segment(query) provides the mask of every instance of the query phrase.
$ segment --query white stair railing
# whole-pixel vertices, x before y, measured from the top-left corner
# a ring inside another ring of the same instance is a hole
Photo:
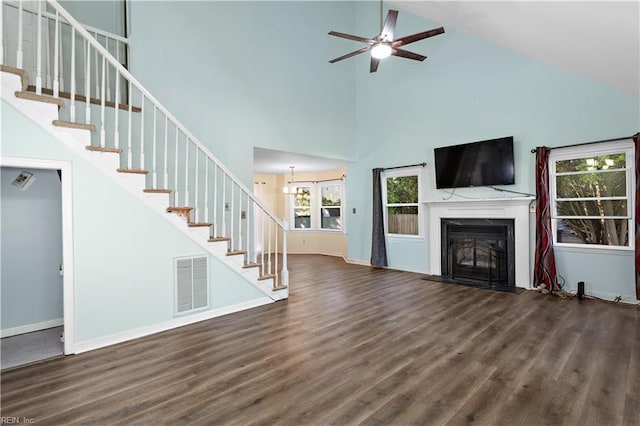
[[[54,0],[48,0],[35,11],[27,9],[21,1],[3,2],[1,16],[3,32],[0,54],[3,65],[28,69],[24,60],[24,20],[26,15],[34,16],[36,44],[34,61],[36,80],[34,91],[55,97],[68,97],[71,101],[60,112],[61,120],[95,125],[97,131],[92,137],[92,147],[108,150],[121,149],[121,172],[151,171],[147,176],[147,189],[170,190],[173,196],[170,207],[190,207],[189,224],[195,226],[211,223],[210,237],[230,237],[230,250],[245,252],[245,263],[260,263],[260,276],[274,276],[274,291],[288,286],[286,240],[288,225],[265,207],[241,181],[216,158],[205,146],[132,76],[122,63],[128,44],[127,39],[83,26]],[[70,92],[66,92],[62,76],[66,74]],[[44,80],[42,59],[53,57],[45,61]],[[84,102],[84,110],[76,106]],[[53,12],[43,11],[45,5]]]

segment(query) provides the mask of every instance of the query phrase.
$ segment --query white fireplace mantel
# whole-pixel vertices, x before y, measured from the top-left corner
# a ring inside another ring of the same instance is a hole
[[[430,275],[441,275],[441,218],[473,218],[514,219],[515,255],[515,283],[517,287],[530,288],[531,283],[530,274],[530,217],[531,213],[530,206],[535,198],[531,197],[515,197],[513,198],[496,198],[453,200],[439,200],[429,201],[422,203],[426,206],[427,222],[430,238],[428,238]]]

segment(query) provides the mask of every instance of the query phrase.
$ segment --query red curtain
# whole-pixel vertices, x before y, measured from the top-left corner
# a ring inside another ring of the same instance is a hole
[[[534,286],[544,285],[549,291],[560,291],[557,281],[557,276],[555,259],[553,247],[553,240],[551,220],[551,210],[549,194],[549,172],[548,165],[549,149],[546,147],[536,147],[536,239],[534,273]],[[639,258],[636,257],[637,266]]]
[[[633,137],[635,152],[635,162],[636,184],[635,211],[635,273],[636,299],[640,300],[640,133],[638,133]]]

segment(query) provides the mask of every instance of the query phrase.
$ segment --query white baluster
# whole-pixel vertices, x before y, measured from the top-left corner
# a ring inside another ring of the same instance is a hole
[[[85,108],[85,122],[89,125],[91,117],[90,100],[90,95],[91,57],[91,47],[89,43],[85,40],[87,46],[85,58],[86,62],[85,88],[86,105]]]
[[[60,92],[65,90],[64,79],[64,62],[62,62],[59,66],[59,88]],[[66,57],[64,55],[62,37],[62,32],[63,24],[62,22],[59,26],[60,30],[60,34],[58,35],[59,51],[59,61],[62,61],[62,58]]]
[[[111,93],[110,82],[109,73],[109,69],[107,66],[106,73],[106,86],[107,84],[106,90],[107,96],[107,100],[110,101],[112,100]],[[105,47],[108,52],[108,50],[109,38],[105,35]],[[117,110],[117,106],[116,104],[116,108]],[[116,103],[117,105],[117,100]]]
[[[22,0],[19,0],[18,13],[18,44],[17,48],[16,57],[17,68],[22,69],[23,67],[23,49],[22,51],[23,43],[23,9]]]
[[[215,236],[220,236],[217,218],[218,206],[217,202],[218,196],[217,198],[218,190],[218,166],[214,162],[214,190],[213,197],[214,195],[213,204],[213,220]]]
[[[230,209],[229,213],[230,219],[230,235],[232,239],[232,249],[237,248],[237,238],[235,238],[234,215],[234,207],[235,209],[234,200],[234,183],[232,179],[231,182],[231,192]]]
[[[100,135],[100,146],[105,147],[106,132],[105,129],[105,115],[106,111],[105,98],[105,94],[106,84],[105,80],[106,60],[106,56],[103,56],[102,62],[101,85],[101,112]],[[97,57],[97,51],[96,54]]]
[[[132,85],[129,80],[128,91],[128,113],[127,146],[127,168],[132,170],[132,121],[133,117],[132,110]]]
[[[175,152],[174,159],[175,164],[174,165],[174,186],[173,190],[174,200],[174,207],[179,205],[179,163],[178,159],[179,155],[179,130],[180,129],[176,128]]]
[[[152,156],[152,188],[157,188],[157,109],[154,105],[153,116],[153,121]]]
[[[165,139],[164,137],[163,164],[163,188],[169,188],[168,183],[169,178],[168,171],[168,118],[165,114],[165,124],[164,131]]]
[[[267,269],[268,267],[268,273],[271,274],[272,272],[272,253],[271,248],[272,234],[271,236],[272,230],[271,232],[272,225],[272,221],[267,215],[268,233],[268,264]]]
[[[266,216],[263,210],[260,210],[260,214],[261,228],[260,232],[261,246],[261,255],[260,253],[261,258],[260,265],[261,271],[260,276],[265,275],[265,261],[264,257],[265,251],[265,226],[264,228],[265,220],[265,216]]]
[[[144,106],[145,100],[145,95],[141,91],[141,107],[142,111],[141,115],[140,136],[140,157],[139,161],[140,165],[139,166],[141,170],[146,170],[145,163],[145,153],[144,149],[145,145],[144,133],[145,125],[144,121],[145,113],[144,115],[145,110]]]
[[[71,75],[70,112],[70,121],[75,123],[76,109],[75,99],[76,91],[76,78],[75,74],[76,70],[76,63],[75,34],[75,28],[72,27],[71,30]]]
[[[243,244],[242,223],[242,196],[243,192],[239,189],[239,194],[238,199],[239,197],[238,208],[238,248],[243,251]]]
[[[199,146],[195,145],[196,152],[195,153],[195,172],[194,181],[195,179],[194,188],[194,211],[193,209],[194,214],[193,218],[194,222],[199,222],[199,163],[199,153],[200,151]]]
[[[37,24],[36,57],[36,94],[41,95],[42,93],[42,15],[42,2],[38,2]]]
[[[274,273],[275,277],[273,281],[273,287],[277,287],[278,285],[278,277],[279,273],[278,268],[278,227],[276,223],[272,220],[273,226],[274,224],[275,244],[275,250],[274,252],[275,258]]]
[[[188,136],[185,139],[185,172],[184,176],[185,178],[184,189],[185,187],[184,194],[184,198],[185,206],[189,206],[189,141],[190,143]]]
[[[120,146],[119,139],[119,98],[120,94],[119,79],[120,75],[118,70],[114,68],[115,79],[114,77],[115,83],[115,97],[114,120],[114,147],[118,150]]]
[[[50,48],[49,23],[49,18],[45,16],[43,18],[44,23],[43,42],[45,49],[44,55],[46,59],[46,65],[44,71],[46,85],[45,83],[45,88],[51,88],[52,86],[51,66],[50,53],[51,49]]]
[[[227,204],[226,199],[226,174],[223,170],[222,194],[222,236],[228,236],[226,226],[226,208]]]
[[[95,85],[95,90],[96,98],[100,92],[99,88],[99,84],[100,82],[98,78],[98,55],[99,53],[96,49],[94,58],[95,60],[95,68],[96,72]],[[96,39],[97,39],[97,34],[93,32],[92,36]]]
[[[59,14],[56,10],[55,19],[54,56],[54,68],[53,95],[55,99],[59,97],[60,84],[59,83],[59,30],[60,32],[59,23]]]
[[[210,160],[209,158],[205,156],[205,172],[204,189],[205,193],[204,208],[204,222],[208,222],[209,220],[209,190],[208,185],[209,177],[208,179],[209,171],[209,167],[208,165]]]

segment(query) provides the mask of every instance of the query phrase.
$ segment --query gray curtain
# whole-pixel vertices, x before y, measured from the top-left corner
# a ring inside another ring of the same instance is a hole
[[[381,174],[383,170],[382,168],[376,168],[372,170],[373,174],[373,212],[372,235],[371,258],[371,265],[375,267],[387,267],[387,259],[385,239],[384,220],[384,207],[382,201]]]

